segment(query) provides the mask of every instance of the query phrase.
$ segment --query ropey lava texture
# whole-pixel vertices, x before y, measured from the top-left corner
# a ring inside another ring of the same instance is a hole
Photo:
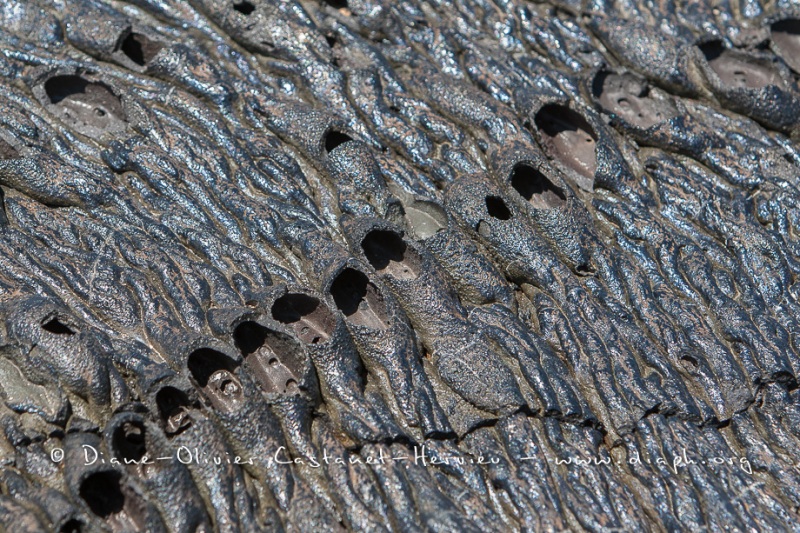
[[[775,530],[800,527],[800,392],[800,150],[800,10],[790,1],[676,2],[429,0],[7,0],[0,5],[0,398],[0,526],[10,531],[352,531]]]

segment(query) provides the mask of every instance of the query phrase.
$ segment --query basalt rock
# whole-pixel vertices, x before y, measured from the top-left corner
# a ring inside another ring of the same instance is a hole
[[[9,0],[0,7],[0,527],[10,531],[416,531],[800,530],[800,396],[800,146],[800,11],[791,1],[696,3],[548,0],[540,3],[337,0],[271,2],[264,0]]]

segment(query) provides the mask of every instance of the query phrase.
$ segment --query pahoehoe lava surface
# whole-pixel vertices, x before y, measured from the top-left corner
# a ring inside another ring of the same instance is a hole
[[[800,88],[800,4],[791,0],[637,2],[598,0],[5,0],[0,9],[0,528],[9,531],[222,531],[761,531],[800,530]]]

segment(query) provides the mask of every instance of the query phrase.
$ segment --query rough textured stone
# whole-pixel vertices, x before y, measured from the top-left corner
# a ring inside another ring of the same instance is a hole
[[[8,531],[326,531],[799,530],[800,377],[800,150],[796,144],[800,114],[800,6],[789,0],[705,2],[525,1],[7,0],[0,9],[0,526]]]

